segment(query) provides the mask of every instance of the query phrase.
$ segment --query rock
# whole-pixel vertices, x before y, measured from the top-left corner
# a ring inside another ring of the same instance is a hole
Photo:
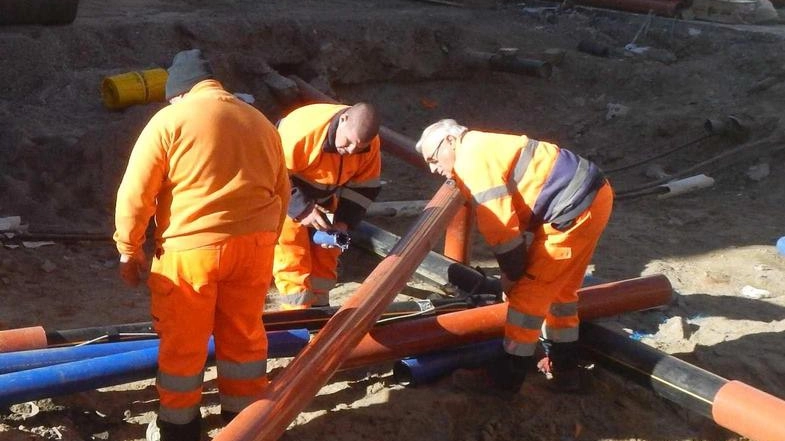
[[[750,179],[757,182],[762,180],[769,176],[770,172],[770,167],[768,163],[761,163],[749,167],[745,175]]]
[[[686,338],[685,325],[683,318],[679,316],[675,316],[668,319],[658,327],[660,328],[656,334],[657,340],[666,341],[671,341],[682,340]]]
[[[631,109],[629,107],[622,104],[614,103],[608,103],[607,106],[606,120],[610,120],[619,117],[627,115]]]
[[[57,267],[53,262],[48,259],[46,259],[41,266],[41,268],[44,272],[49,273],[54,272],[57,268]]]

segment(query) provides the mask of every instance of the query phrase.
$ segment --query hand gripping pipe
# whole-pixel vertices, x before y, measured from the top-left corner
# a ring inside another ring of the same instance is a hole
[[[372,329],[360,342],[340,368],[346,369],[399,360],[409,356],[503,337],[508,304],[504,303],[470,309],[417,320],[411,320]],[[578,311],[582,321],[616,315],[624,312],[658,307],[669,303],[672,298],[672,287],[666,276],[655,275],[585,287],[579,290]]]
[[[357,344],[370,329],[389,303],[405,285],[419,263],[435,244],[435,239],[465,201],[452,181],[447,181],[437,192],[408,233],[382,261],[311,342],[271,383],[259,400],[253,403],[237,415],[213,440],[217,441],[276,440],[283,434],[290,423],[313,398],[339,367]]]
[[[471,238],[472,214],[471,209],[467,207],[455,215],[454,219],[448,227],[446,232],[444,249],[447,256],[460,262],[467,263],[471,260]],[[430,175],[430,169],[416,149],[417,142],[386,127],[380,126],[379,135],[382,141],[382,148],[387,152],[415,167],[427,171]],[[322,102],[337,103],[334,99],[326,95],[302,79],[296,76],[289,76],[297,85],[301,95],[308,100]]]
[[[671,401],[711,419],[719,425],[754,441],[785,441],[785,401],[739,381],[730,381],[665,353],[594,323],[582,323],[580,345],[600,360],[608,362],[620,372]]]
[[[7,405],[83,391],[154,377],[157,369],[158,345],[152,347],[50,366],[32,369],[0,375],[0,406]],[[297,330],[268,332],[268,357],[273,358],[294,356],[309,342],[310,334],[306,329]],[[209,344],[208,359],[214,358],[214,345],[211,337]]]

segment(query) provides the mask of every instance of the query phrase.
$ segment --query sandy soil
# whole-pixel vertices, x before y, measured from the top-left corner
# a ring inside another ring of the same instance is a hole
[[[656,160],[667,173],[708,174],[716,180],[715,187],[667,200],[651,196],[620,200],[592,265],[596,278],[618,280],[653,274],[666,274],[676,290],[675,302],[659,310],[628,314],[605,321],[608,326],[642,335],[642,341],[729,379],[737,379],[785,399],[785,260],[773,246],[784,233],[785,165],[782,105],[785,100],[782,27],[733,27],[658,18],[634,42],[657,49],[647,55],[625,56],[617,50],[634,40],[646,16],[584,11],[544,17],[514,4],[487,8],[455,8],[408,1],[230,1],[82,0],[76,22],[64,27],[0,27],[0,75],[0,217],[20,215],[32,231],[111,233],[114,194],[136,135],[161,103],[107,111],[97,90],[103,76],[167,65],[176,51],[199,46],[211,56],[219,76],[230,90],[254,94],[258,107],[275,120],[285,109],[261,78],[264,61],[284,74],[297,73],[345,102],[369,101],[381,108],[386,126],[415,139],[426,124],[450,116],[474,128],[525,133],[573,149],[610,170],[651,157],[703,136],[705,119],[735,115],[751,129],[746,140],[713,137]],[[516,400],[464,390],[449,379],[414,389],[395,384],[387,366],[337,375],[293,423],[282,439],[392,440],[422,438],[437,440],[737,440],[744,439],[600,367],[592,370],[594,389],[581,396],[552,395],[531,380]],[[143,289],[129,290],[117,280],[115,248],[106,241],[59,242],[40,248],[13,247],[17,241],[6,238],[0,250],[0,330],[39,325],[52,330],[148,321],[148,297]],[[37,401],[0,411],[0,440],[53,440],[144,440],[144,429],[158,404],[151,380]],[[501,47],[518,47],[522,56],[539,59],[547,48],[565,49],[565,58],[546,79],[465,67],[461,55],[467,48],[491,52]],[[383,200],[428,199],[440,183],[394,158],[385,156]],[[351,250],[342,260],[341,283],[332,301],[336,305],[353,293],[375,261],[359,250]],[[652,181],[641,166],[609,175],[619,194]],[[212,437],[220,427],[214,380],[207,383],[203,412]],[[609,59],[576,52],[578,42],[588,37],[617,49]],[[494,262],[478,237],[472,263],[493,272]],[[399,234],[405,232],[413,219],[376,219],[372,221]],[[609,119],[610,104],[623,104],[623,113]],[[415,283],[399,299],[425,288]],[[271,365],[279,370],[288,360],[275,360]],[[703,162],[735,148],[715,162]],[[756,296],[746,286],[766,291]]]

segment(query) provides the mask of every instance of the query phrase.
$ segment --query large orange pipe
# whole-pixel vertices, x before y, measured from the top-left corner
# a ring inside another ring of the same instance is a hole
[[[277,440],[289,424],[312,399],[340,366],[355,346],[371,328],[390,302],[405,285],[416,268],[435,244],[435,235],[445,229],[447,224],[465,201],[452,181],[447,181],[437,192],[415,224],[366,279],[360,287],[345,303],[311,342],[272,382],[260,398],[245,409],[215,437],[214,441],[241,440]]]
[[[31,349],[43,348],[47,347],[47,341],[46,332],[43,327],[39,326],[22,328],[7,331],[0,331],[0,352],[10,352]]]
[[[468,264],[471,259],[471,234],[473,215],[471,207],[467,204],[453,219],[447,228],[445,238],[444,255],[461,263]],[[382,126],[379,131],[383,149],[417,168],[430,171],[420,154],[414,149],[417,142],[386,127]],[[295,81],[302,96],[309,100],[323,102],[337,103],[337,101],[323,93],[301,78],[293,75],[289,78]]]
[[[472,242],[471,238],[474,215],[472,205],[468,202],[456,215],[449,224],[445,235],[444,254],[447,257],[467,265],[471,263],[471,248]]]
[[[363,338],[340,368],[345,369],[390,361],[435,350],[464,345],[496,338],[503,336],[504,324],[506,320],[507,304],[503,303],[416,320],[407,321],[374,328]],[[672,288],[668,278],[660,274],[585,287],[579,290],[578,311],[582,320],[588,320],[616,315],[625,312],[647,309],[664,305],[672,300]]]
[[[710,418],[719,425],[754,441],[785,441],[785,400],[738,381],[726,379],[630,338],[625,334],[618,333],[597,323],[585,322],[581,324],[581,346],[601,362],[607,362],[606,367],[618,370],[628,378],[650,388],[659,395],[683,407]]]

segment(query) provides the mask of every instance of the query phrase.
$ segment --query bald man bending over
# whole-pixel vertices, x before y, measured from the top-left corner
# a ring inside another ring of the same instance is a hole
[[[274,275],[282,309],[304,309],[310,306],[329,306],[329,292],[337,280],[337,262],[341,252],[340,248],[328,248],[315,244],[312,239],[316,231],[347,231],[355,227],[362,219],[368,207],[376,198],[380,190],[381,154],[378,134],[380,123],[376,110],[369,103],[359,103],[352,106],[329,104],[313,104],[296,109],[280,121],[278,125],[291,184],[291,196],[286,219],[275,250]]]

